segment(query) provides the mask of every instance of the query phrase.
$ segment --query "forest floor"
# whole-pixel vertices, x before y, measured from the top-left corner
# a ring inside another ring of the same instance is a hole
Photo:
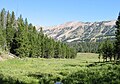
[[[95,83],[95,81],[91,81],[90,77],[93,78],[95,78],[90,76],[92,75],[85,76],[87,75],[85,74],[95,74],[95,77],[96,79],[96,73],[97,75],[100,71],[104,71],[103,72],[108,69],[108,68],[113,66],[113,64],[111,63],[107,63],[107,67],[106,64],[104,67],[104,63],[100,63],[99,64],[98,54],[90,53],[78,53],[76,58],[74,59],[57,59],[51,58],[53,59],[35,58],[25,58],[17,59],[19,58],[10,59],[3,61],[0,62],[0,84],[9,83],[13,84],[14,83],[20,83],[18,84],[26,83],[37,84],[35,83],[44,84],[53,84],[57,81],[63,82],[63,84],[74,84],[81,83],[82,80],[84,82],[81,84],[87,84],[87,83],[91,84]],[[103,74],[105,73],[101,73],[100,77],[101,77],[105,76]],[[119,65],[116,65],[118,71],[118,69]],[[80,81],[79,78],[79,77],[82,77]],[[78,74],[82,72],[84,74]],[[111,68],[109,69],[114,69],[112,68]],[[94,72],[89,72],[92,71]],[[117,75],[117,70],[116,73]],[[101,84],[101,79],[100,82]],[[119,81],[118,79],[118,81],[117,84]],[[100,61],[102,62],[102,60]],[[98,64],[96,64],[97,62]],[[118,77],[120,77],[119,75]],[[97,79],[96,81],[98,81]],[[116,78],[116,75],[115,76]]]

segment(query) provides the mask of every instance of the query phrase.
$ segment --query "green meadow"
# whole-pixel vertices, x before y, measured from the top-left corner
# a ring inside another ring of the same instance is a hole
[[[34,84],[53,84],[58,81],[58,82],[62,82],[64,84],[101,84],[101,82],[109,84],[117,83],[116,84],[120,83],[120,77],[119,70],[120,72],[120,67],[119,63],[115,63],[109,62],[103,63],[101,59],[101,63],[99,63],[98,54],[90,53],[78,53],[76,58],[74,59],[57,59],[51,58],[53,59],[35,58],[23,58],[19,59],[19,58],[5,60],[0,62],[0,84],[21,84],[25,83]]]

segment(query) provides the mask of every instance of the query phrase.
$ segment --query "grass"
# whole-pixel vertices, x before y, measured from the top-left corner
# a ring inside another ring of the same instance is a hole
[[[57,81],[63,80],[64,82],[64,84],[68,84],[65,82],[70,80],[66,80],[68,79],[71,79],[73,77],[74,81],[75,80],[73,74],[76,74],[80,72],[78,71],[82,71],[86,74],[87,73],[83,71],[87,71],[89,69],[93,70],[97,68],[97,70],[101,69],[101,67],[102,63],[98,65],[95,66],[98,66],[93,68],[87,67],[87,66],[91,64],[94,64],[94,62],[98,62],[98,54],[90,53],[78,53],[76,58],[74,59],[53,59],[35,58],[27,58],[17,59],[19,58],[11,59],[3,61],[0,62],[0,84],[3,83],[7,84],[8,83],[12,83],[10,84],[17,83],[25,83],[38,84],[36,83],[45,84],[53,84]],[[72,84],[77,84],[75,83],[74,83]],[[64,81],[65,79],[66,81]]]

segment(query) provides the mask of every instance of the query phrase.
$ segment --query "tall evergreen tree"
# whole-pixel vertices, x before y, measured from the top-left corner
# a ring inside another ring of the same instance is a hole
[[[113,54],[113,44],[108,38],[106,41],[105,39],[105,43],[104,41],[100,47],[99,52],[101,55],[102,53],[103,59],[104,60],[106,60],[106,62],[109,57],[110,61],[112,60]]]
[[[38,36],[35,26],[32,28],[34,30],[29,32],[29,36],[30,50],[30,57],[39,57],[40,55],[38,51],[39,50],[41,50],[39,48],[41,47],[37,44],[39,44],[38,41],[38,39],[39,41]]]
[[[5,28],[5,24],[6,26],[5,21],[6,12],[4,8],[3,8],[1,12],[1,25],[4,30]]]
[[[42,27],[40,27],[40,31],[38,32],[40,32],[41,42],[41,57],[43,58],[45,55],[45,38],[44,37],[46,36],[44,36]]]
[[[14,28],[15,30],[16,26],[16,23],[14,11],[12,11],[11,20],[11,24],[13,29]]]
[[[29,45],[28,34],[25,30],[25,27],[24,22],[21,14],[20,17],[18,19],[18,30],[15,35],[17,37],[14,38],[14,42],[17,44],[13,44],[17,46],[15,47],[18,48],[14,50],[16,54],[17,55],[21,57],[26,57],[24,56],[29,57]]]
[[[26,17],[25,20],[25,24],[24,22],[25,26],[25,31],[29,32],[28,31],[28,22]]]
[[[6,28],[6,35],[7,47],[9,51],[10,49],[10,43],[11,43],[13,39],[14,33],[15,32],[13,27],[12,24],[14,22],[10,22],[12,21],[11,17],[12,18],[8,10],[7,15]]]
[[[37,39],[36,37],[36,51],[37,57],[41,57],[41,36],[40,31],[38,34],[36,30],[37,37],[36,35]]]
[[[50,43],[48,38],[46,34],[44,37],[44,49],[43,50],[45,51],[44,58],[49,58],[49,53]]]
[[[4,8],[3,8],[0,14],[0,24],[2,32],[2,36],[3,40],[2,41],[3,45],[3,49],[6,50],[7,45],[6,42],[6,34],[5,27],[6,23],[5,22],[6,12]]]
[[[62,57],[62,53],[61,42],[59,40],[57,43],[56,41],[55,48],[55,58],[61,58]]]
[[[7,17],[6,30],[6,36],[7,46],[11,45],[10,44],[11,37],[10,39],[11,34],[10,36],[11,32],[9,30],[11,29],[11,25],[10,16],[11,18],[9,11],[7,13]]]
[[[61,47],[62,45],[62,58],[65,58],[66,56],[66,44],[62,43]]]
[[[116,36],[115,47],[115,51],[117,58],[116,56],[117,60],[120,59],[120,12],[117,20],[116,23],[116,33],[115,31]]]
[[[3,35],[2,27],[0,25],[0,48],[4,49],[4,45],[5,39]]]
[[[49,53],[49,58],[53,58],[54,56],[54,43],[55,43],[53,39],[52,38],[48,39],[50,40],[49,43],[49,50],[48,55]]]

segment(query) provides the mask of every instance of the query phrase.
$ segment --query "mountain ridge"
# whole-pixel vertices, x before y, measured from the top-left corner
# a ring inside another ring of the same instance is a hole
[[[65,42],[81,41],[97,41],[98,39],[98,37],[106,35],[104,36],[114,36],[115,34],[115,24],[116,20],[111,20],[109,21],[93,22],[87,22],[73,21],[67,22],[63,24],[58,25],[49,27],[44,27],[43,32],[44,30],[44,33],[53,38],[57,40],[59,40]]]

